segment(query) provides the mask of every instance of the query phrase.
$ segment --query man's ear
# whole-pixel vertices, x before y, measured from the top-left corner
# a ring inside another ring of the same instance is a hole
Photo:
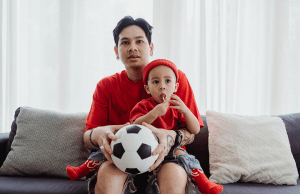
[[[116,58],[119,59],[118,49],[115,45],[114,48],[114,49],[116,56]]]
[[[148,85],[144,85],[145,91],[146,89],[147,94],[150,94],[149,87]]]
[[[179,85],[179,83],[176,83],[175,86],[174,93],[177,92]]]
[[[154,46],[154,44],[152,42],[150,45],[150,56],[153,56]]]

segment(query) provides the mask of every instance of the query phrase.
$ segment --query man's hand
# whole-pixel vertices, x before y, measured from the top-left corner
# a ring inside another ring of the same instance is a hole
[[[111,140],[116,141],[115,133],[124,126],[129,125],[129,123],[127,123],[123,125],[109,125],[95,128],[93,131],[91,138],[91,141],[96,145],[97,143],[99,147],[103,146],[102,152],[106,158],[110,163],[113,163],[111,156],[113,153],[113,152],[110,146],[110,142]]]
[[[165,157],[168,153],[175,142],[176,132],[172,130],[160,129],[157,128],[144,122],[143,121],[143,125],[150,129],[154,134],[158,137],[159,143],[158,147],[152,152],[152,155],[156,155],[159,154],[159,156],[155,163],[150,167],[149,172],[153,171],[154,169],[158,167],[160,163],[164,160]]]

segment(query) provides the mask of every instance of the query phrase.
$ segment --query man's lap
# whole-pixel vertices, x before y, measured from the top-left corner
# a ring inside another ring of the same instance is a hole
[[[195,191],[195,187],[193,183],[191,182],[190,171],[189,167],[193,166],[194,169],[197,165],[201,168],[199,163],[198,161],[194,161],[194,157],[191,155],[186,154],[179,156],[171,160],[164,160],[162,164],[153,172],[150,173],[148,172],[142,174],[136,175],[128,175],[128,176],[124,184],[119,186],[123,188],[125,186],[124,194],[128,194],[132,193],[137,194],[143,193],[152,194],[157,194],[161,193],[159,191],[157,177],[157,173],[159,173],[159,169],[165,164],[171,162],[177,164],[179,168],[183,168],[186,172],[188,178],[186,186],[186,193],[194,193]],[[95,177],[92,177],[92,180],[90,181],[89,188],[90,193],[93,193],[93,190],[96,183]],[[99,174],[99,176],[103,176],[111,180],[108,176],[111,174]],[[173,174],[171,178],[178,177]],[[101,164],[107,160],[105,159],[104,159]],[[101,171],[97,172],[101,173]],[[182,181],[182,176],[181,179]]]

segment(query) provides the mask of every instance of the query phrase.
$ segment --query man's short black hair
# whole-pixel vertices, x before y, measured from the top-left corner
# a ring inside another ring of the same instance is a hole
[[[118,47],[119,34],[120,34],[123,29],[129,26],[134,25],[138,26],[144,30],[142,31],[144,31],[149,43],[149,45],[151,44],[152,28],[153,28],[147,21],[141,18],[137,18],[135,21],[131,16],[125,16],[124,18],[119,21],[117,25],[113,31],[114,40],[117,47]]]

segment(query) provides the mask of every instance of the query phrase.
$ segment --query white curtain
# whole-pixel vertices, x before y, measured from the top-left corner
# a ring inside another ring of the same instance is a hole
[[[274,115],[300,112],[300,4],[299,0],[224,0],[180,1],[162,1],[156,0],[153,7],[154,15],[153,23],[156,28],[154,34],[155,56],[167,58],[173,61],[186,73],[194,91],[200,112],[204,114],[206,110],[212,110],[230,113],[248,115]]]
[[[144,1],[136,0],[105,1],[93,0],[86,1],[78,0],[0,0],[2,6],[0,13],[2,23],[1,28],[1,76],[0,105],[1,109],[0,116],[1,121],[0,132],[9,131],[15,110],[21,106],[26,106],[43,109],[66,112],[88,112],[92,102],[92,96],[98,81],[102,78],[125,69],[123,64],[117,60],[114,51],[115,45],[112,32],[118,21],[126,15],[130,15],[135,18],[140,17],[144,18],[152,24],[152,6],[153,2],[148,0]]]
[[[129,1],[119,0],[108,1],[92,0],[87,1],[75,0],[0,0],[0,42],[1,46],[0,59],[0,74],[1,78],[0,93],[0,132],[9,132],[14,113],[18,107],[23,106],[66,112],[88,112],[92,101],[92,95],[98,81],[102,78],[124,69],[123,63],[116,60],[113,49],[114,45],[112,30],[121,18],[127,15],[145,18],[153,27],[154,58],[166,58],[176,63],[178,67],[186,73],[194,91],[200,112],[203,115],[207,109],[238,114],[259,115],[263,114],[270,115],[300,112],[300,1],[296,0],[191,0],[187,1],[183,0],[133,0]]]

